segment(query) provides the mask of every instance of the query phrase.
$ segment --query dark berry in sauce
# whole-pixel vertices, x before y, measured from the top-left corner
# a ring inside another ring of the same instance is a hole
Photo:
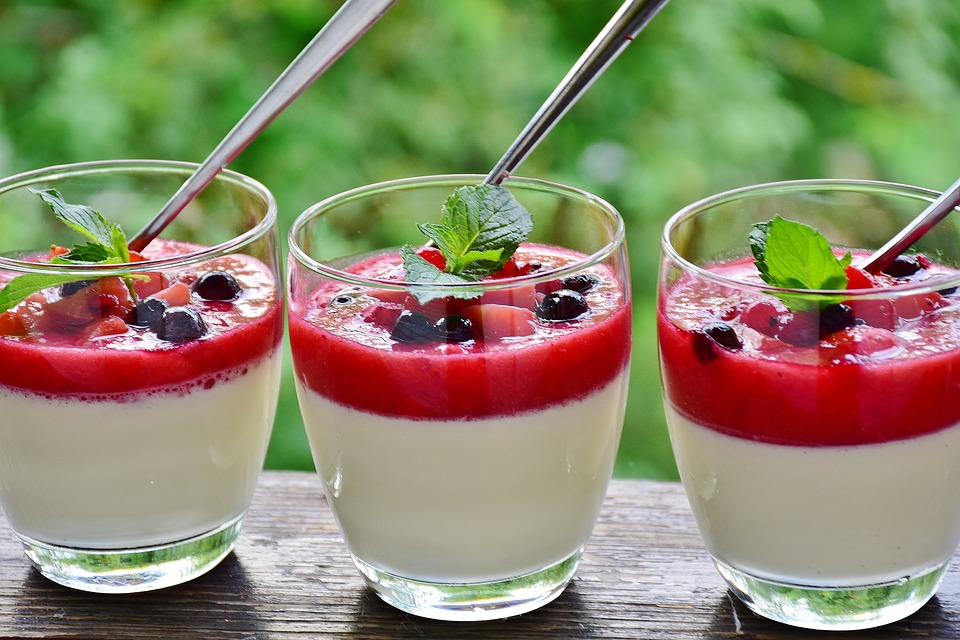
[[[920,262],[916,257],[908,255],[898,255],[882,272],[895,278],[906,278],[914,275],[923,268]]]
[[[581,293],[568,289],[561,289],[546,294],[537,307],[536,314],[544,322],[559,322],[579,319],[589,312],[589,305]]]
[[[449,343],[459,343],[466,342],[473,339],[472,321],[460,315],[452,314],[440,318],[434,325],[435,332],[441,341]]]
[[[404,309],[399,316],[391,332],[391,338],[399,343],[412,344],[428,342],[438,339],[438,334],[433,324],[425,314]]]
[[[162,316],[164,311],[169,308],[169,304],[165,300],[158,298],[147,298],[137,303],[135,314],[135,325],[149,328],[154,331],[157,331]]]
[[[819,320],[819,335],[822,337],[851,327],[856,324],[856,317],[851,307],[846,304],[839,303],[830,305],[821,310]]]
[[[89,286],[95,282],[94,280],[81,280],[77,281],[64,283],[60,287],[60,291],[61,297],[67,297]]]
[[[156,332],[159,338],[168,342],[181,343],[197,339],[203,336],[206,332],[206,327],[200,315],[195,309],[188,307],[170,307],[163,312],[158,323]]]
[[[714,349],[715,345],[731,351],[736,351],[743,348],[743,342],[731,326],[723,322],[712,322],[705,325],[702,330],[693,332],[693,348],[698,358],[703,362],[708,362],[716,357]]]
[[[241,292],[241,288],[234,277],[230,274],[222,271],[212,271],[201,275],[193,285],[193,289],[195,293],[205,300],[216,301],[228,301],[235,300]]]
[[[583,294],[595,288],[600,282],[600,278],[596,275],[584,273],[580,273],[561,280],[562,287]]]

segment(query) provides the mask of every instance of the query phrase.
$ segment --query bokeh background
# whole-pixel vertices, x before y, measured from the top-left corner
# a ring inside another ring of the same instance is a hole
[[[619,207],[627,221],[635,297],[635,342],[629,405],[616,475],[676,479],[660,403],[654,317],[659,230],[668,216],[684,205],[721,190],[772,180],[823,177],[870,178],[944,189],[960,175],[960,3],[955,0],[672,0],[516,173],[563,182],[597,193]],[[264,181],[278,197],[283,233],[296,215],[314,201],[365,183],[421,174],[488,171],[617,8],[621,0],[402,0],[230,166]],[[138,157],[201,161],[339,7],[340,0],[0,0],[0,176],[65,162]],[[267,463],[270,468],[313,468],[294,397],[290,359]]]

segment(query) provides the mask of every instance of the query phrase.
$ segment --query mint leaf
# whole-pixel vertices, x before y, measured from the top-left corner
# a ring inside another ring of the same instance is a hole
[[[823,290],[837,290],[846,288],[847,280],[845,269],[851,262],[853,256],[848,252],[841,258],[837,258],[827,239],[809,225],[785,219],[778,215],[768,222],[755,224],[749,236],[750,245],[762,280],[775,287],[798,289]],[[814,304],[815,298],[793,295],[780,295],[793,308],[803,307],[807,308]],[[834,300],[822,299],[821,304],[831,304]]]
[[[461,275],[475,281],[500,270],[532,230],[532,216],[504,186],[482,184],[458,188],[444,203],[439,223],[418,225],[422,232],[436,244],[446,259],[446,272]]]
[[[443,284],[476,282],[501,270],[533,228],[532,216],[515,198],[507,188],[497,185],[482,184],[457,188],[443,205],[439,223],[418,224],[419,229],[436,245],[444,257],[445,268],[441,270],[418,255],[409,244],[401,248],[408,282],[423,284]],[[421,304],[445,295],[436,290],[414,288],[412,292]],[[465,288],[456,290],[453,297],[470,298],[480,295],[478,291]]]
[[[73,247],[68,253],[51,258],[50,263],[69,265],[116,264],[131,261],[126,238],[121,228],[90,207],[66,203],[56,190],[30,190],[37,195],[48,205],[59,220],[90,241]],[[18,276],[9,281],[0,292],[0,313],[7,311],[37,291],[66,283],[88,279],[89,275],[46,274],[37,273]],[[139,276],[132,276],[125,279],[133,295],[134,289],[131,281]]]

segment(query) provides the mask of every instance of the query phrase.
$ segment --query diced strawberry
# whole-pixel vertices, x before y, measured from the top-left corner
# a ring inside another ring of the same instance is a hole
[[[370,323],[389,329],[392,329],[404,308],[402,304],[389,302],[377,302],[363,309],[360,314],[364,321]]]
[[[475,304],[462,309],[461,314],[473,323],[475,335],[481,335],[486,339],[498,339],[513,336],[526,336],[535,333],[536,319],[534,312],[528,309],[511,306],[492,304]]]
[[[494,279],[501,279],[519,277],[529,274],[532,270],[532,264],[528,263],[517,263],[515,259],[510,258],[499,271],[490,277]]]
[[[164,275],[160,272],[144,272],[138,275],[144,276],[148,276],[149,279],[136,278],[133,280],[134,286],[138,299],[143,299],[155,295],[167,287]]]
[[[760,300],[749,304],[740,314],[741,322],[753,329],[765,335],[772,337],[776,336],[791,316],[786,306],[781,301],[767,300]]]
[[[190,300],[190,288],[185,282],[177,282],[172,285],[161,290],[149,297],[161,299],[169,303],[170,306],[185,306],[189,304]]]
[[[820,330],[818,315],[807,312],[797,312],[786,320],[777,335],[780,340],[787,343],[799,346],[808,346],[818,343]]]
[[[920,318],[923,314],[920,305],[919,298],[914,296],[905,296],[893,300],[893,304],[898,317],[905,320],[912,320]]]
[[[442,253],[438,248],[432,247],[421,247],[415,250],[419,256],[432,264],[442,271],[445,269],[446,264],[445,259]]]
[[[111,315],[96,321],[85,328],[83,332],[83,337],[87,339],[91,339],[108,335],[118,335],[128,332],[128,326],[124,320],[116,316]]]
[[[54,331],[63,330],[71,330],[89,323],[100,316],[99,311],[91,311],[88,294],[84,289],[73,294],[47,304],[43,318],[43,324]]]
[[[536,288],[531,285],[527,285],[506,289],[486,291],[480,298],[480,304],[495,304],[513,306],[533,310],[535,310],[538,302]]]
[[[892,330],[897,326],[898,316],[897,310],[892,301],[885,299],[858,299],[845,302],[852,308],[855,317],[870,326],[882,329]]]
[[[563,283],[559,280],[552,280],[543,282],[536,285],[536,289],[539,293],[546,294],[559,290],[563,288]]]
[[[828,345],[833,347],[843,354],[851,354],[865,356],[869,356],[898,347],[897,337],[891,331],[866,325],[857,325],[831,334],[826,340]]]
[[[21,315],[12,310],[8,310],[0,314],[0,335],[9,336],[22,336],[27,334],[28,332],[24,319]]]
[[[921,254],[916,254],[913,256],[917,261],[921,268],[925,270],[930,268],[932,264],[930,260],[925,255]]]
[[[48,259],[52,259],[58,256],[66,254],[70,251],[68,248],[56,245],[51,245],[48,257]]]
[[[365,292],[368,295],[386,303],[392,303],[403,304],[409,295],[407,291],[402,289],[393,290],[381,289],[372,289]]]
[[[125,280],[118,277],[106,277],[101,279],[82,289],[73,295],[86,294],[89,308],[93,314],[93,318],[102,317],[109,315],[126,318],[132,313],[135,307],[135,303]]]

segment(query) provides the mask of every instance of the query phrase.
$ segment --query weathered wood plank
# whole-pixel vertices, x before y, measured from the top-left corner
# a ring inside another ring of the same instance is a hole
[[[614,480],[593,538],[574,581],[557,601],[533,613],[507,620],[472,624],[440,623],[403,614],[386,605],[365,589],[347,556],[315,474],[270,471],[265,473],[235,552],[209,574],[181,587],[131,596],[103,596],[72,591],[49,582],[30,567],[5,523],[0,528],[0,637],[265,639],[326,638],[410,639],[414,638],[609,639],[777,639],[820,638],[822,634],[790,628],[758,618],[732,599],[707,558],[680,487],[673,483]],[[907,621],[866,632],[846,634],[851,638],[960,638],[960,572],[955,566],[949,573],[939,596]]]

